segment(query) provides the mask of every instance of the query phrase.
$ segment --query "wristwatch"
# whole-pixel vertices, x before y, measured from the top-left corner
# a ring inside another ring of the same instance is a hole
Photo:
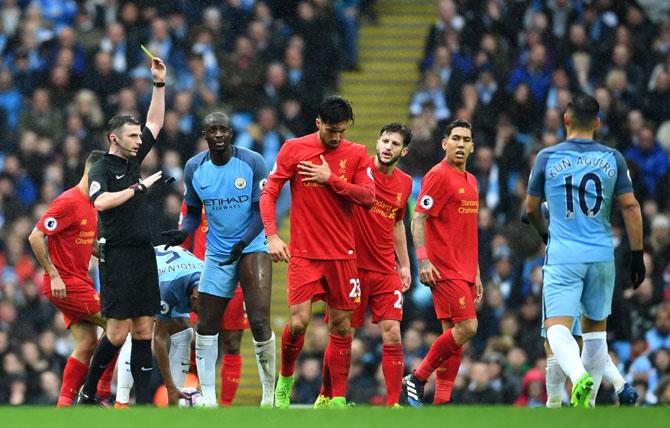
[[[157,81],[153,81],[153,86],[158,88],[165,87],[165,85],[166,85],[164,81],[161,82]]]

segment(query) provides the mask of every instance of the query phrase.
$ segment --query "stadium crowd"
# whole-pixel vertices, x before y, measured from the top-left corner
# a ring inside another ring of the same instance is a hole
[[[157,151],[152,151],[142,165],[146,173],[160,169],[177,179],[174,187],[155,195],[154,234],[176,227],[181,202],[183,166],[188,157],[206,148],[198,137],[199,123],[205,112],[221,108],[231,116],[236,133],[235,143],[261,153],[270,168],[283,141],[312,131],[316,106],[324,95],[336,92],[340,71],[359,68],[356,47],[360,14],[375,20],[371,1],[341,0],[285,1],[237,0],[159,1],[147,0],[5,0],[0,7],[0,404],[54,404],[58,398],[60,375],[72,345],[60,315],[41,295],[42,273],[25,241],[49,201],[79,180],[86,155],[91,149],[106,149],[102,133],[107,119],[118,112],[131,112],[141,118],[151,97],[151,76],[140,43],[169,63],[167,112]],[[465,353],[453,396],[456,403],[507,403],[534,407],[544,405],[544,352],[540,335],[543,246],[539,236],[518,221],[529,170],[536,152],[563,139],[562,114],[572,93],[583,92],[594,95],[602,106],[599,139],[625,153],[645,219],[647,278],[637,291],[625,288],[627,245],[621,219],[614,218],[618,277],[609,334],[613,358],[647,404],[670,403],[670,7],[663,1],[558,0],[496,1],[438,0],[436,22],[429,30],[420,66],[421,76],[407,110],[414,139],[400,167],[414,178],[416,198],[422,176],[444,156],[440,146],[445,121],[460,117],[473,123],[476,148],[470,170],[478,177],[480,193],[479,230],[480,264],[486,295],[479,309],[479,332]],[[383,403],[384,384],[380,366],[382,345],[379,330],[369,324],[355,333],[348,398],[359,403]],[[403,340],[407,371],[417,366],[439,331],[428,290],[416,280],[405,301]],[[295,403],[313,403],[321,382],[321,362],[329,330],[316,316],[296,371]],[[602,387],[598,403],[613,403],[615,395],[611,387]],[[280,201],[278,209],[285,214],[290,207]]]

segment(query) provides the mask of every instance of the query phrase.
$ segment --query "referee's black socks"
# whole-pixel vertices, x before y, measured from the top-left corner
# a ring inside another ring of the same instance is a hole
[[[152,359],[151,340],[132,339],[132,346],[130,364],[131,362],[131,372],[133,376],[135,391],[136,403],[141,405],[144,404],[151,404],[153,396],[150,382],[152,373]]]
[[[98,382],[100,378],[110,362],[114,359],[121,346],[114,346],[105,335],[100,340],[93,354],[85,382],[84,384],[83,393],[90,397],[95,397]]]

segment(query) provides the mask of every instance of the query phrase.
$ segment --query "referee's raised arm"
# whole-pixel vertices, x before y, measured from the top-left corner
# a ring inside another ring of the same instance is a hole
[[[163,126],[165,111],[165,89],[166,67],[163,61],[159,58],[153,58],[151,67],[151,71],[153,80],[153,89],[151,101],[149,106],[145,125],[151,132],[156,139]]]

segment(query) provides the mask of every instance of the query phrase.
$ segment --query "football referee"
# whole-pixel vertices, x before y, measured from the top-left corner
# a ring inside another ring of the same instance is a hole
[[[153,315],[159,311],[160,299],[156,259],[151,240],[150,225],[151,219],[147,214],[147,191],[152,185],[164,182],[160,171],[142,180],[140,176],[140,165],[153,146],[163,125],[165,106],[165,85],[166,67],[161,59],[153,58],[151,68],[154,86],[145,126],[142,130],[140,122],[131,115],[121,114],[114,117],[109,121],[107,135],[110,146],[109,152],[92,167],[89,173],[89,198],[98,212],[101,225],[99,236],[100,246],[99,252],[102,314],[107,320],[107,334],[99,343],[94,353],[84,386],[78,398],[78,404],[95,404],[100,402],[95,396],[96,386],[102,373],[123,344],[129,331],[132,337],[131,371],[135,381],[137,404],[150,404],[152,400],[150,381],[152,370],[152,354],[151,347]]]

